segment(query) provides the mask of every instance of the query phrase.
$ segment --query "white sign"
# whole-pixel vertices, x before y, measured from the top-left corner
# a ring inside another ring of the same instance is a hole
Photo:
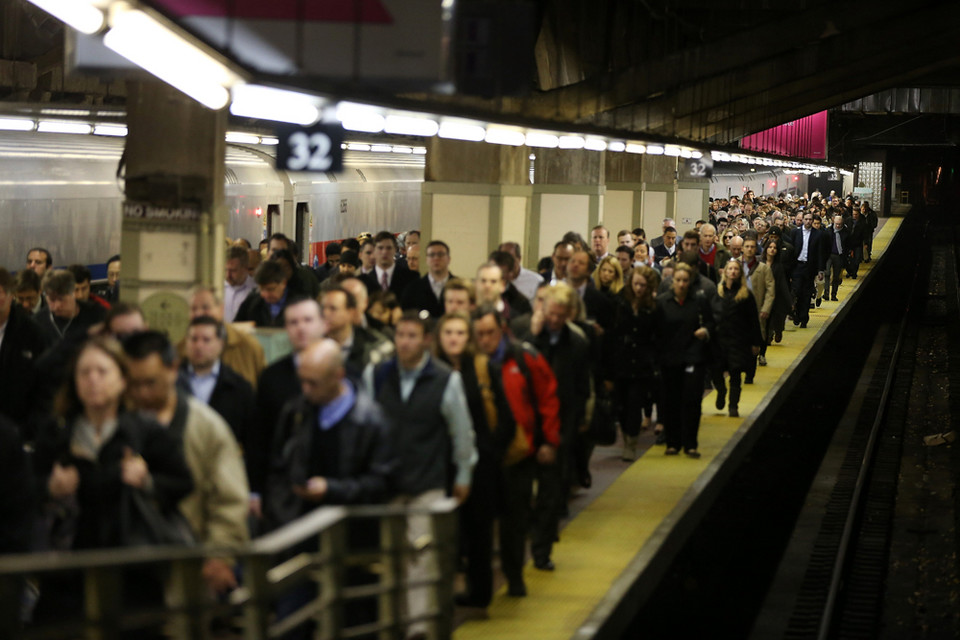
[[[151,4],[212,46],[255,72],[304,78],[349,79],[372,85],[411,88],[438,88],[452,82],[451,43],[454,29],[453,0],[207,0],[150,0]],[[134,70],[135,66],[102,45],[102,36],[77,34],[69,49],[75,67],[89,71]]]

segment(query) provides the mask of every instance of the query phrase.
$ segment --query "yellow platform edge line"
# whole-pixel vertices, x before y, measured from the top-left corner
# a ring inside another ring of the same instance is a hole
[[[555,572],[542,572],[527,566],[524,573],[529,595],[524,598],[509,598],[501,588],[488,609],[489,620],[468,620],[458,627],[454,635],[457,640],[490,639],[568,639],[584,623],[619,576],[641,550],[664,519],[671,514],[694,484],[702,485],[714,475],[704,473],[742,425],[745,418],[731,418],[715,409],[715,393],[709,393],[703,401],[703,415],[699,437],[702,458],[694,461],[683,456],[665,457],[659,447],[651,449],[622,473],[612,484],[563,529],[560,542],[554,547]],[[811,312],[807,331],[788,326],[780,344],[772,344],[767,351],[768,367],[758,367],[754,385],[744,385],[740,406],[742,416],[749,416],[764,399],[779,377],[790,369],[819,331],[882,256],[902,224],[902,218],[887,218],[874,239],[872,262],[861,266],[859,280],[844,279],[841,288],[844,298],[839,303],[827,302]]]

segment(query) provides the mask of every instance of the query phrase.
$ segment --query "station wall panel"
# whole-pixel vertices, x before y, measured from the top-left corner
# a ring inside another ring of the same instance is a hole
[[[662,227],[662,219],[674,216],[673,212],[667,210],[668,198],[668,193],[664,191],[644,191],[642,198],[641,226],[648,231],[648,237],[652,238],[660,235],[659,231]]]
[[[488,254],[491,203],[490,196],[480,195],[438,194],[432,194],[432,227],[431,238],[442,240],[450,246],[451,256],[450,271],[461,277],[472,278],[478,266],[484,262]]]
[[[602,222],[610,232],[612,244],[616,242],[616,234],[623,229],[634,229],[633,212],[635,192],[624,190],[612,190],[608,189],[605,194],[603,216]],[[614,247],[609,250],[614,251]]]
[[[680,188],[677,193],[677,209],[675,218],[678,225],[678,234],[682,234],[686,230],[693,227],[696,221],[706,219],[707,215],[705,202],[707,193],[706,189],[690,189]]]
[[[527,231],[527,220],[528,198],[519,196],[505,196],[502,200],[503,204],[502,215],[502,228],[500,242],[517,242],[521,247],[525,246]]]
[[[552,254],[554,244],[559,241],[567,231],[574,231],[589,239],[589,214],[590,196],[577,194],[565,194],[543,193],[540,196],[540,209],[539,256],[546,256]]]

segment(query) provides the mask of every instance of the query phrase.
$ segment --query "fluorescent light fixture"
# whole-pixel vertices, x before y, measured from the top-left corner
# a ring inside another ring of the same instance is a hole
[[[697,150],[693,150],[692,149],[690,158],[691,157],[695,159],[699,159],[703,157],[704,154],[701,151]]]
[[[642,154],[646,153],[648,149],[645,145],[638,143],[627,143],[625,146],[625,150],[627,153],[638,154]]]
[[[33,131],[35,124],[32,120],[16,118],[0,118],[0,130],[13,131]]]
[[[279,144],[279,140],[274,137],[260,137],[260,145],[274,146]]]
[[[415,117],[395,115],[387,115],[383,129],[387,133],[398,135],[405,135],[431,137],[437,134],[439,129],[439,124],[434,120],[422,117]]]
[[[653,155],[663,155],[665,151],[664,147],[659,145],[648,145],[646,149],[646,153]]]
[[[307,126],[316,123],[320,118],[324,102],[321,98],[303,93],[259,85],[241,84],[233,87],[230,111],[235,116],[285,122]]]
[[[584,148],[589,150],[596,151],[602,151],[607,150],[608,146],[606,141],[598,138],[586,138],[584,141]]]
[[[393,151],[393,147],[390,145],[376,144],[370,146],[370,151],[376,153],[389,153]]]
[[[614,152],[621,152],[625,151],[626,147],[625,143],[621,141],[616,141],[608,143],[607,150]]]
[[[51,115],[65,117],[89,117],[92,112],[88,109],[76,109],[44,108],[39,111],[43,115]]]
[[[91,125],[84,123],[52,121],[40,121],[37,127],[37,131],[43,133],[87,134],[91,133]]]
[[[95,124],[93,134],[95,135],[119,137],[127,136],[128,130],[126,126],[116,125],[107,125]]]
[[[94,34],[102,28],[104,23],[104,13],[87,0],[29,0],[30,2],[77,30],[85,34]]]
[[[412,154],[414,150],[410,147],[400,146],[394,146],[392,149],[393,153],[402,154]]]
[[[210,54],[172,31],[145,12],[133,9],[123,1],[113,4],[110,15],[110,30],[104,35],[104,45],[211,109],[218,110],[226,106],[231,98],[227,87],[241,83],[242,79],[233,71]]]
[[[692,158],[692,150],[684,147],[685,148],[681,148],[680,153],[680,157],[687,158]]]
[[[492,127],[486,131],[485,141],[489,143],[516,146],[522,146],[525,142],[525,137],[522,132],[515,130]]]
[[[730,156],[726,152],[720,151],[713,151],[712,156],[714,160],[722,162],[726,162],[731,160]]]
[[[453,121],[445,121],[440,124],[438,134],[440,138],[479,142],[484,140],[486,133],[485,127],[479,125]]]
[[[426,155],[428,150],[424,147],[414,147],[413,150],[413,154],[416,155]]]
[[[366,105],[348,102],[340,102],[337,108],[336,116],[346,130],[374,133],[379,133],[384,129],[385,119],[376,108]]]
[[[538,132],[534,131],[526,134],[525,139],[525,145],[532,147],[553,148],[557,148],[559,144],[559,138],[555,135],[543,132]]]
[[[558,142],[558,147],[561,149],[584,149],[586,142],[583,137],[575,135],[566,135],[564,136],[560,136]]]
[[[259,136],[241,132],[226,132],[226,142],[230,143],[247,144],[259,144],[260,140]]]
[[[675,157],[679,157],[681,153],[680,147],[675,145],[666,145],[664,149],[664,155]]]
[[[372,146],[368,144],[358,143],[348,143],[346,147],[347,150],[352,151],[369,152]]]

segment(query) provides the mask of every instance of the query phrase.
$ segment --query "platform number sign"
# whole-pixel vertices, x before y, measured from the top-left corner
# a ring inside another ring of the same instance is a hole
[[[708,153],[699,158],[689,158],[684,161],[684,174],[687,179],[707,179],[712,177],[713,161],[709,153]]]
[[[278,129],[277,168],[283,170],[313,172],[338,172],[343,170],[343,154],[341,146],[344,138],[344,129],[339,125],[330,125],[321,124],[308,127],[284,127]]]

